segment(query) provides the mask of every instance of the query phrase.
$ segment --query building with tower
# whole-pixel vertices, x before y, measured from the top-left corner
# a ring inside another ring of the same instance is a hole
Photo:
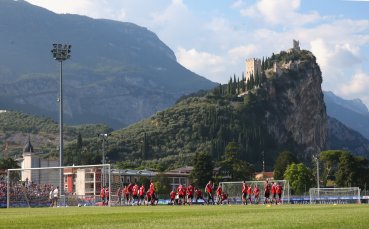
[[[297,52],[301,51],[300,46],[300,44],[298,40],[293,40],[293,47],[287,50],[288,53],[290,53],[294,51],[298,51]]]
[[[261,74],[261,60],[256,58],[248,58],[250,59],[246,59],[246,81],[249,80],[253,75],[254,77],[258,74]]]
[[[60,165],[57,159],[43,158],[40,153],[35,152],[33,145],[32,147],[30,135],[26,144],[23,149],[22,157],[19,161],[22,169],[34,168],[47,167],[56,167]],[[37,184],[45,184],[54,182],[59,180],[59,175],[58,171],[34,170],[22,170],[21,176],[21,180],[31,182]],[[57,185],[57,183],[54,184]]]

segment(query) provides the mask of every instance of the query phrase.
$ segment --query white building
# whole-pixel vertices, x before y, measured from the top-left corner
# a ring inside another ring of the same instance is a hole
[[[56,160],[41,157],[40,153],[36,153],[32,145],[29,136],[28,141],[23,150],[22,158],[19,160],[21,164],[22,169],[34,168],[49,167],[54,167],[59,166],[59,162]],[[37,184],[52,184],[57,185],[59,182],[59,170],[22,170],[21,176],[21,180],[31,182]]]

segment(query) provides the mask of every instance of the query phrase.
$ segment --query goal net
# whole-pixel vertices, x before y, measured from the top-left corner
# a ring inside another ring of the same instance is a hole
[[[66,206],[93,206],[110,205],[110,201],[101,198],[100,192],[105,185],[108,193],[112,192],[110,164],[100,165],[71,166],[57,167],[48,167],[25,169],[9,169],[7,174],[6,189],[6,207],[46,207],[51,206],[55,207]]]
[[[242,204],[242,187],[243,181],[236,181],[232,182],[221,182],[220,185],[222,186],[222,190],[228,194],[228,197],[229,203],[236,204]],[[252,203],[263,203],[264,195],[264,189],[265,181],[246,181],[247,186],[251,186],[253,191],[256,184],[259,190],[259,199],[256,199],[254,195],[252,193]],[[276,184],[280,184],[282,188],[282,192],[281,201],[283,203],[289,203],[290,193],[290,189],[289,182],[286,180],[270,180],[269,183],[273,182]],[[270,194],[270,198],[272,198],[272,194]]]
[[[309,189],[310,199],[310,203],[313,204],[339,204],[356,203],[360,203],[360,188],[358,187],[348,187],[346,188],[311,188]]]

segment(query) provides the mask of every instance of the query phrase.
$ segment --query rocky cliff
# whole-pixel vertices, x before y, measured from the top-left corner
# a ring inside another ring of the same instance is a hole
[[[290,149],[300,160],[311,161],[311,156],[327,148],[328,125],[321,87],[322,78],[320,69],[312,53],[305,51],[297,52],[288,53],[282,52],[267,59],[267,63],[264,67],[266,74],[253,83],[247,83],[249,90],[243,91],[244,83],[236,79],[230,81],[228,85],[221,85],[213,90],[191,96],[180,100],[175,106],[158,113],[150,118],[113,133],[110,139],[111,146],[107,154],[110,159],[131,162],[137,166],[151,166],[155,164],[165,168],[191,164],[191,155],[197,152],[207,152],[211,154],[214,160],[222,160],[226,147],[230,142],[236,143],[238,156],[242,159],[254,164],[257,169],[261,169],[262,161],[265,160],[266,169],[271,169],[279,152]],[[271,66],[275,62],[281,67],[278,74],[274,72]]]
[[[272,61],[277,63],[281,70],[279,76],[269,71],[270,76],[274,79],[270,81],[264,87],[267,94],[267,100],[271,107],[266,109],[265,114],[268,129],[278,140],[278,142],[284,144],[288,143],[298,146],[299,149],[298,156],[307,160],[313,155],[327,148],[328,127],[326,111],[321,87],[322,79],[322,74],[313,54],[304,50],[299,52],[291,53],[282,52],[274,57]]]

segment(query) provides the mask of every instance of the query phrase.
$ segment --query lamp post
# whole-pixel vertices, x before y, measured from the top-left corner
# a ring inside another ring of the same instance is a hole
[[[320,181],[319,172],[319,154],[315,155],[313,155],[313,159],[316,160],[317,172],[317,182],[318,194],[318,198],[320,195],[319,196],[320,192],[320,184],[319,179]]]
[[[53,45],[53,49],[51,51],[54,59],[60,63],[60,92],[59,96],[57,100],[59,103],[59,134],[60,140],[59,153],[60,167],[63,166],[63,79],[62,62],[70,58],[71,46],[72,45],[64,44],[58,44],[54,43]],[[64,183],[63,170],[61,167],[60,172],[60,181],[59,185],[60,193],[63,194],[64,192]]]
[[[105,164],[105,143],[107,140],[108,136],[112,135],[110,134],[104,133],[100,133],[99,132],[98,137],[102,139],[102,164]],[[102,174],[101,177],[102,187],[106,186],[105,185],[105,170],[103,166],[102,170]]]

